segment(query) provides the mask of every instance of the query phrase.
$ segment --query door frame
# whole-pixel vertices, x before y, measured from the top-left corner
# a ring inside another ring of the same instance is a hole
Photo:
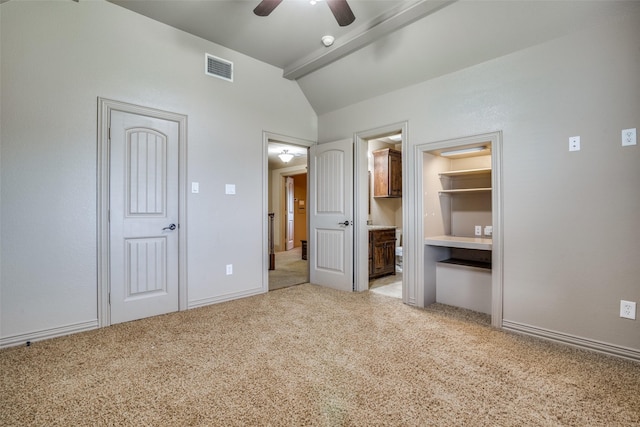
[[[187,256],[186,251],[187,245],[186,202],[187,164],[187,115],[180,114],[109,99],[98,96],[97,170],[97,297],[98,327],[103,327],[111,325],[109,294],[110,290],[109,256],[110,250],[109,227],[109,193],[110,171],[109,140],[109,126],[112,111],[118,111],[176,122],[178,126],[178,186],[179,190],[178,199],[178,301],[179,312],[187,309]]]
[[[491,325],[497,328],[502,328],[503,310],[503,264],[504,260],[503,223],[502,147],[502,130],[488,133],[426,143],[414,146],[413,151],[414,161],[409,165],[412,170],[410,172],[414,178],[411,183],[411,198],[413,203],[411,215],[411,240],[404,242],[410,244],[410,250],[414,255],[411,260],[423,260],[416,264],[414,275],[417,284],[421,282],[422,286],[417,287],[417,306],[425,307],[425,300],[432,297],[425,295],[426,282],[424,257],[425,253],[424,234],[423,157],[424,153],[438,149],[450,149],[476,143],[491,142],[492,166],[492,256],[491,317]]]
[[[263,273],[262,288],[262,292],[268,292],[269,288],[269,233],[268,229],[269,197],[269,189],[271,176],[269,172],[268,155],[269,142],[277,142],[287,144],[296,145],[309,148],[317,144],[317,142],[266,131],[263,131],[262,137],[263,141],[263,192],[262,209],[263,229],[262,233],[263,241],[263,262],[262,269]],[[307,178],[307,199],[311,196],[309,190],[309,181]],[[309,215],[307,215],[306,223],[307,231],[309,228]],[[280,176],[283,177],[288,174],[283,172]],[[298,174],[292,171],[292,175]]]
[[[402,201],[403,235],[409,237],[412,233],[409,220],[409,202],[411,195],[407,190],[412,187],[407,186],[409,179],[408,169],[405,165],[409,165],[408,134],[408,121],[403,121],[360,132],[355,133],[354,138],[355,143],[354,164],[354,223],[356,227],[354,241],[354,269],[355,291],[368,291],[369,276],[368,271],[368,231],[367,224],[369,196],[369,180],[367,172],[368,165],[367,158],[368,141],[389,134],[401,132],[402,136],[401,144],[402,148],[402,164],[403,196]],[[412,251],[405,250],[403,254],[403,262],[402,297],[404,303],[411,305],[416,305],[415,297],[417,290],[417,283],[413,277],[415,259],[408,256]]]

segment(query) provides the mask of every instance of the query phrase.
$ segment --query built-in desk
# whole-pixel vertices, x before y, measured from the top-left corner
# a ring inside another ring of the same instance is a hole
[[[425,304],[436,302],[460,307],[484,313],[491,314],[491,285],[492,281],[491,262],[492,239],[442,235],[425,238]]]
[[[492,250],[492,239],[488,238],[475,238],[441,235],[443,236],[437,236],[426,238],[425,243],[426,245],[456,248],[483,250]]]

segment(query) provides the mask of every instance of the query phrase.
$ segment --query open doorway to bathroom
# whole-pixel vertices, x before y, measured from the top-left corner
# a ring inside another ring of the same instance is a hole
[[[402,299],[403,269],[403,238],[402,165],[402,134],[399,130],[395,132],[367,140],[367,177],[368,181],[367,214],[368,246],[368,289],[373,292]]]
[[[269,291],[309,282],[309,275],[307,248],[308,219],[307,210],[307,173],[308,151],[307,147],[270,139],[268,143],[268,210],[269,258],[268,287]]]

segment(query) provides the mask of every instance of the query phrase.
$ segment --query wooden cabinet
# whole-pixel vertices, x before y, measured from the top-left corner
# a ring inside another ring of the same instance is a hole
[[[401,152],[393,149],[386,148],[373,151],[374,163],[374,197],[402,197],[402,167]]]
[[[373,230],[369,230],[369,278],[374,278],[390,274],[395,274],[395,249],[396,245],[395,236],[395,229],[389,228],[390,229]]]

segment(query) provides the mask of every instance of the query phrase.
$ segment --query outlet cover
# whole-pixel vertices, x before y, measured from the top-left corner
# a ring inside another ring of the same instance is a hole
[[[629,319],[634,320],[636,319],[636,302],[621,300],[620,303],[620,317]]]
[[[636,139],[636,130],[637,129],[633,128],[632,129],[628,129],[622,130],[622,146],[628,146],[635,145],[637,144]]]
[[[580,142],[580,136],[574,136],[569,138],[569,151],[578,151],[581,149]]]
[[[475,236],[482,236],[482,226],[476,224],[474,232]]]

